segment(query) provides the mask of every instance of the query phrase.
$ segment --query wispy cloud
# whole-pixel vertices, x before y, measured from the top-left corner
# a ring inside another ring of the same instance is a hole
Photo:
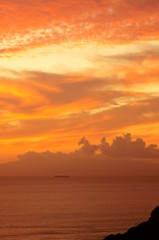
[[[0,10],[1,20],[0,29],[1,33],[0,42],[0,127],[0,141],[2,157],[8,152],[8,144],[12,153],[19,152],[19,148],[25,151],[42,149],[46,150],[48,146],[57,150],[62,146],[67,151],[75,148],[75,143],[84,133],[94,141],[106,132],[110,140],[114,137],[116,133],[131,132],[137,137],[141,134],[149,143],[155,140],[158,144],[158,123],[159,117],[158,106],[159,72],[158,68],[159,62],[159,0],[147,0],[143,1],[131,0],[108,1],[102,0],[55,1],[43,0],[35,1],[31,0],[21,1],[0,0]],[[156,131],[152,130],[155,125]]]

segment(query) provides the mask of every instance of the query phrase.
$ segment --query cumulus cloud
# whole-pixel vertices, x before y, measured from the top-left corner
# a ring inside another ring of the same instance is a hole
[[[130,133],[127,134],[123,136],[117,136],[113,141],[111,145],[104,140],[106,139],[102,139],[101,141],[101,145],[100,143],[99,148],[100,149],[102,154],[113,157],[126,157],[145,158],[159,158],[159,150],[157,147],[157,145],[152,144],[147,146],[143,139],[139,138],[135,139],[137,140],[132,140],[131,137]]]
[[[98,146],[96,145],[91,145],[88,140],[84,137],[79,141],[79,143],[78,144],[83,146],[78,150],[81,152],[88,155],[92,155],[95,154],[95,153],[98,148]]]
[[[105,175],[148,175],[157,175],[159,171],[159,148],[155,144],[147,145],[142,138],[138,138],[133,141],[129,133],[122,136],[118,136],[113,139],[112,143],[107,142],[106,138],[102,138],[100,144],[91,144],[84,136],[79,142],[79,149],[68,153],[60,152],[53,152],[49,151],[39,152],[33,151],[27,152],[18,156],[18,161],[4,164],[0,164],[0,175],[3,176],[18,176],[51,176],[59,174],[69,175],[98,175],[96,176]]]
[[[156,144],[154,144],[146,145],[145,141],[141,138],[137,138],[133,141],[131,135],[132,134],[128,133],[122,136],[116,136],[113,140],[111,144],[107,142],[105,137],[102,138],[100,143],[95,145],[96,144],[91,144],[85,137],[81,138],[81,139],[78,144],[79,144],[80,148],[79,149],[69,153],[63,153],[61,152],[53,153],[49,151],[40,153],[32,152],[28,152],[24,154],[18,156],[19,161],[20,160],[29,160],[29,161],[38,159],[41,160],[45,159],[49,160],[54,159],[63,159],[67,160],[70,159],[74,159],[78,160],[88,156],[93,158],[97,157],[97,158],[101,157],[108,158],[106,157],[113,158],[147,158],[153,159],[155,158],[159,158],[159,149]]]
[[[32,149],[44,151],[49,148],[59,149],[63,144],[64,150],[73,149],[78,140],[78,136],[92,136],[92,130],[94,131],[93,138],[95,142],[98,136],[102,137],[104,132],[108,132],[108,137],[114,136],[114,132],[132,132],[146,138],[150,142],[158,139],[159,114],[158,109],[159,102],[158,93],[158,78],[159,72],[158,67],[159,7],[159,0],[146,0],[142,1],[134,0],[99,0],[78,1],[70,0],[50,1],[40,0],[37,4],[34,0],[20,1],[0,0],[1,18],[0,30],[2,34],[0,40],[0,53],[1,57],[0,80],[0,140],[2,154],[4,147],[8,153],[8,148],[13,149],[10,153],[10,157],[13,152],[25,151]],[[80,149],[76,151],[77,157],[83,155],[93,157],[99,155],[104,157],[117,155],[119,143],[122,145],[125,140],[116,140],[112,145],[103,138],[100,144],[93,146],[87,139],[83,139],[80,144]],[[150,155],[158,150],[154,147],[141,147],[137,156]],[[137,149],[139,142],[134,144],[131,139],[131,147]],[[126,155],[134,155],[130,152]]]

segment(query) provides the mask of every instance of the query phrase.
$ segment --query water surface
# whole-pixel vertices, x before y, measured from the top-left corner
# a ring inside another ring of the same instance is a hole
[[[159,204],[159,177],[142,177],[138,178],[128,177],[92,177],[48,178],[0,178],[0,239],[9,240],[87,240],[98,240],[103,239],[107,234],[118,232],[123,232],[131,226],[135,225],[142,221],[146,220],[149,216],[152,209]]]

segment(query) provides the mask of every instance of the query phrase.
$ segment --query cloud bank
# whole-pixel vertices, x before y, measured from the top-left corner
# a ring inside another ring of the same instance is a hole
[[[106,138],[102,138],[100,144],[91,144],[84,136],[79,142],[79,149],[76,150],[69,153],[59,152],[53,152],[49,151],[41,152],[30,151],[23,154],[18,155],[18,160],[16,161],[0,165],[0,176],[52,176],[56,175],[87,176],[112,176],[125,175],[129,176],[131,175],[138,176],[142,175],[146,176],[151,175],[158,175],[159,171],[159,148],[155,145],[146,145],[142,138],[138,138],[132,141],[130,133],[122,136],[116,136],[110,145],[106,140]]]
[[[96,145],[95,144],[91,144],[85,137],[81,138],[81,139],[78,144],[79,144],[80,148],[70,153],[65,153],[59,152],[55,153],[49,152],[50,151],[40,153],[34,152],[28,152],[24,154],[18,156],[19,161],[20,160],[29,160],[29,161],[34,159],[50,159],[50,160],[62,158],[68,159],[74,157],[75,157],[75,159],[79,158],[88,157],[93,158],[97,156],[99,158],[100,156],[105,158],[110,157],[118,159],[123,158],[136,158],[140,159],[141,158],[152,159],[156,158],[159,159],[159,149],[156,144],[151,144],[147,146],[143,139],[142,138],[138,138],[132,141],[131,134],[129,133],[122,136],[118,136],[114,139],[113,140],[111,144],[107,142],[105,137],[101,139],[100,143]]]

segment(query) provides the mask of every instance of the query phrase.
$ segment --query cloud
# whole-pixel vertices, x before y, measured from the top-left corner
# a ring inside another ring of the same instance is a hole
[[[16,162],[12,162],[5,164],[0,164],[0,175],[3,176],[43,176],[64,175],[95,175],[99,176],[104,175],[127,175],[125,176],[132,175],[157,175],[159,168],[159,149],[155,144],[147,145],[143,139],[139,138],[132,140],[130,134],[126,134],[122,136],[118,136],[114,138],[111,144],[106,141],[106,138],[102,138],[100,144],[91,144],[84,136],[79,142],[80,148],[76,150],[69,153],[45,151],[43,152],[30,151],[23,154],[18,155],[18,159]]]
[[[139,1],[135,0],[127,0],[127,3],[137,9],[142,10],[140,11],[145,11],[149,12],[150,9],[155,12],[155,7],[159,8],[157,7],[159,7],[159,3],[158,0],[143,0]]]
[[[116,158],[123,157],[144,158],[159,158],[159,148],[157,148],[157,145],[152,144],[147,146],[143,139],[139,138],[133,141],[130,134],[126,134],[126,135],[117,137],[114,139],[111,145],[104,140],[106,139],[102,139],[99,148],[104,155],[114,157],[118,157]]]
[[[1,112],[0,110],[2,127],[1,130],[1,137],[2,143],[5,139],[16,141],[24,139],[38,138],[49,139],[55,135],[58,136],[57,140],[62,138],[63,134],[69,138],[72,133],[72,137],[77,136],[73,141],[78,141],[77,137],[83,135],[91,136],[91,135],[102,136],[104,132],[123,132],[126,127],[129,132],[128,128],[135,127],[139,125],[151,124],[151,126],[158,121],[158,110],[159,98],[155,96],[151,96],[151,93],[140,93],[140,88],[135,91],[131,89],[116,88],[115,82],[119,82],[117,78],[97,77],[91,75],[81,74],[55,74],[39,72],[22,72],[17,74],[15,79],[0,79],[1,86],[0,89],[1,96],[0,100]],[[147,131],[144,131],[141,136],[146,136]],[[40,142],[47,147],[47,140],[46,143]],[[143,82],[142,89],[146,86]],[[125,78],[119,81],[124,82]],[[16,122],[20,124],[15,125]]]
[[[151,144],[147,146],[146,145],[146,144],[142,138],[138,138],[132,141],[131,134],[129,133],[122,136],[118,136],[114,139],[113,140],[111,144],[107,142],[105,137],[101,139],[101,143],[97,145],[91,145],[88,140],[84,137],[79,141],[79,145],[83,145],[78,151],[84,153],[82,154],[91,155],[96,154],[97,149],[98,151],[98,155],[100,151],[100,154],[109,157],[121,158],[119,157],[126,158],[128,157],[133,158],[159,158],[159,149],[156,144]]]
[[[95,145],[91,145],[88,140],[84,137],[79,141],[79,143],[78,144],[83,146],[79,149],[79,153],[80,152],[87,155],[91,155],[95,154],[95,153],[98,148],[99,147]]]
[[[77,2],[71,0],[66,2],[65,0],[58,1],[38,1],[37,5],[33,0],[27,1],[12,1],[8,0],[0,2],[1,12],[1,25],[0,29],[2,33],[1,49],[7,51],[11,51],[15,49],[19,50],[43,44],[54,44],[68,42],[75,42],[92,40],[90,41],[108,42],[127,41],[158,38],[159,34],[158,27],[158,15],[159,5],[157,0],[149,1],[150,0],[143,1],[121,0],[115,2],[111,0],[106,1],[102,0],[103,1],[88,0],[87,2],[80,0]]]
[[[90,144],[90,142],[84,137],[80,139],[79,143],[78,143],[81,147],[73,152],[69,153],[64,153],[60,152],[54,153],[48,151],[46,152],[40,153],[32,152],[28,152],[22,155],[19,155],[18,158],[20,160],[29,160],[30,161],[38,159],[42,160],[45,159],[59,159],[59,157],[66,159],[66,160],[70,158],[81,159],[85,156],[86,157],[88,156],[94,158],[106,157],[116,158],[117,160],[121,158],[125,158],[129,159],[134,158],[140,159],[143,158],[152,159],[156,158],[159,159],[159,149],[156,144],[154,144],[146,145],[146,144],[142,138],[137,138],[134,140],[132,140],[131,135],[132,134],[128,133],[122,136],[118,136],[114,138],[111,144],[107,142],[105,137],[101,139],[101,143],[96,145],[94,144]]]
[[[159,30],[159,4],[158,0],[147,0],[143,1],[131,0],[99,0],[58,1],[40,0],[36,2],[32,0],[21,1],[17,0],[0,0],[0,8],[1,20],[0,29],[1,33],[0,42],[0,54],[1,58],[0,79],[0,154],[4,157],[3,148],[7,152],[9,146],[15,154],[20,150],[24,151],[41,149],[45,151],[49,145],[52,151],[60,149],[62,144],[63,149],[67,151],[74,149],[76,143],[81,136],[87,136],[94,142],[106,132],[109,139],[114,138],[116,133],[120,134],[125,131],[133,133],[135,137],[143,138],[150,143],[154,141],[158,142],[158,128],[159,124],[158,99],[158,78],[159,72],[158,68]],[[86,152],[94,155],[97,149],[83,139],[80,152]],[[110,150],[104,139],[103,151]]]
[[[114,61],[115,63],[115,64],[120,66],[125,65],[125,63],[129,64],[130,63],[137,64],[139,63],[144,64],[144,61],[158,61],[159,59],[159,41],[144,41],[143,43],[139,42],[126,44],[122,46],[123,45],[118,45],[114,46],[114,52],[105,52],[96,55],[95,59],[97,63],[99,62],[103,62],[103,63],[108,61],[113,64]]]

